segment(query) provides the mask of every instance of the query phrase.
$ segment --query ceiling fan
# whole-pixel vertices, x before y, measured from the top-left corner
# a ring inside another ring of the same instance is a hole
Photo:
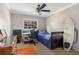
[[[44,3],[41,5],[42,4],[38,4],[36,9],[39,15],[40,14],[41,16],[41,12],[50,12],[50,10],[44,10],[42,9],[46,7],[46,4]]]

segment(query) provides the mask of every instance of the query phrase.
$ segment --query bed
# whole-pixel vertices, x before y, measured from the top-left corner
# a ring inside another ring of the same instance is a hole
[[[52,33],[44,32],[39,32],[38,35],[38,41],[39,41],[43,44],[50,49],[56,48],[61,46],[58,45],[64,46],[61,44],[63,44],[63,40],[62,35],[63,37],[62,33],[64,32],[50,32]]]

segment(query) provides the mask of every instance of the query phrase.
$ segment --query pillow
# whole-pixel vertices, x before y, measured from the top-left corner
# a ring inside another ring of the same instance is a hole
[[[46,34],[44,38],[48,40],[49,40],[51,36],[52,35],[48,34],[47,35]]]
[[[0,34],[0,42],[2,42],[4,38],[2,34]]]
[[[6,38],[7,36],[6,31],[5,30],[1,30],[3,37]]]

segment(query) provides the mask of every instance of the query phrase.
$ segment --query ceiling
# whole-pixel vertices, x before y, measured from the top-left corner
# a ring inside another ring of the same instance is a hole
[[[42,12],[42,15],[38,15],[37,11],[36,13],[36,8],[38,4],[39,3],[9,3],[7,4],[11,13],[18,14],[30,15],[35,16],[43,17],[47,17],[51,15],[55,12],[70,5],[72,4],[70,3],[46,3],[47,5],[44,9],[50,10],[52,12]]]

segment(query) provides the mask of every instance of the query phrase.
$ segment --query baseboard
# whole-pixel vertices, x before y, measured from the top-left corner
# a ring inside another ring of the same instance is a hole
[[[72,49],[79,52],[79,49],[78,49],[74,47]]]

